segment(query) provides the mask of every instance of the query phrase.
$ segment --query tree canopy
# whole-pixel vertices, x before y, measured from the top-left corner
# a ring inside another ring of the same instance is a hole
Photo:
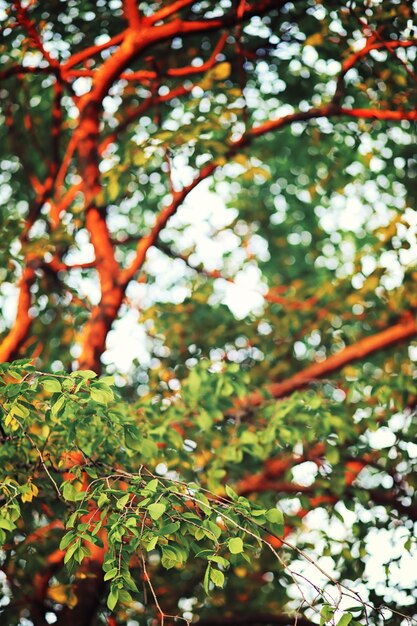
[[[324,2],[317,0],[145,0],[0,0],[2,29],[0,83],[0,308],[0,621],[6,625],[148,626],[181,623],[217,626],[405,625],[416,621],[416,474],[417,248],[415,123],[417,119],[415,2],[396,0]]]

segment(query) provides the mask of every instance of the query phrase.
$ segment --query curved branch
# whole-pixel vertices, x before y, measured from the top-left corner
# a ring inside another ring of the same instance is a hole
[[[74,53],[62,66],[62,70],[64,74],[70,70],[75,66],[92,57],[98,54],[102,51],[114,46],[121,44],[127,32],[127,28],[125,30],[111,38],[105,43],[91,46],[77,53]]]
[[[170,5],[163,8],[158,11],[148,19],[148,23],[151,24],[164,20],[185,8],[193,4],[194,0],[177,0]]]
[[[333,99],[334,104],[340,104],[342,96],[345,76],[358,62],[359,60],[368,55],[371,51],[378,50],[386,50],[389,52],[393,53],[395,49],[412,47],[417,45],[417,40],[395,41],[379,41],[377,42],[372,38],[362,49],[352,54],[343,62],[341,71],[338,76],[335,93]]]
[[[161,210],[156,219],[156,221],[150,233],[139,241],[136,251],[136,257],[128,268],[122,272],[122,283],[125,285],[132,279],[143,264],[145,260],[147,252],[151,246],[155,244],[162,229],[164,228],[171,216],[173,216],[181,205],[189,193],[203,180],[209,177],[215,170],[217,166],[214,162],[204,167],[192,183],[180,191],[174,193],[173,201],[166,207]]]
[[[139,6],[138,0],[124,0],[123,4],[125,17],[129,24],[130,28],[139,30],[142,24],[142,17],[139,10]]]
[[[61,67],[59,61],[51,56],[49,52],[45,48],[42,40],[37,30],[34,22],[30,18],[27,7],[23,6],[20,0],[13,0],[13,4],[16,11],[17,19],[18,22],[26,32],[30,40],[34,43],[36,48],[40,51],[45,60],[49,63],[50,66],[59,76]]]
[[[275,458],[269,459],[265,462],[263,471],[243,477],[236,485],[236,491],[241,495],[246,495],[260,491],[264,491],[266,485],[275,485],[277,480],[283,478],[290,468],[308,461],[313,461],[320,465],[322,456],[324,455],[326,447],[324,442],[318,443],[301,455],[290,454],[284,455],[280,455]]]
[[[49,66],[28,66],[14,65],[5,69],[0,72],[0,80],[3,80],[13,76],[27,74],[35,74],[40,73],[49,74],[54,73],[53,69]]]
[[[320,362],[312,364],[286,380],[272,384],[265,388],[265,393],[255,392],[247,398],[239,402],[239,406],[248,408],[263,403],[268,396],[278,399],[288,395],[297,390],[306,387],[309,383],[327,376],[339,370],[349,363],[362,359],[367,356],[386,349],[413,337],[417,334],[417,323],[411,313],[400,322],[380,332],[362,339]]]
[[[282,291],[282,285],[278,288],[271,287],[266,293],[259,289],[251,288],[250,291],[260,296],[266,301],[272,304],[278,304],[287,310],[304,311],[310,311],[312,306],[318,302],[318,296],[312,296],[303,300],[296,300],[286,296],[279,295],[278,291]],[[235,278],[223,275],[219,269],[209,270],[201,266],[196,266],[191,263],[188,255],[175,251],[168,245],[159,241],[156,247],[167,256],[173,259],[177,259],[183,261],[187,267],[202,276],[215,280],[220,279],[231,284],[235,284]],[[122,241],[115,241],[118,245],[127,243],[137,239],[129,237]],[[327,313],[325,309],[320,310]]]
[[[158,78],[159,76],[176,77],[186,77],[206,71],[210,69],[215,65],[217,58],[224,46],[228,36],[225,32],[220,38],[209,58],[203,64],[196,66],[190,65],[183,67],[173,68],[169,68],[159,74],[155,71],[149,70],[140,70],[136,72],[127,73],[127,72],[121,74],[120,78],[127,80],[152,80]]]
[[[297,121],[306,121],[323,117],[334,117],[348,116],[367,119],[400,120],[417,120],[417,111],[401,111],[365,109],[347,109],[330,104],[307,111],[293,113],[271,121],[266,122],[250,129],[243,134],[241,138],[230,143],[230,147],[224,156],[229,157],[233,156],[241,149],[248,146],[255,138],[280,129]],[[188,194],[201,182],[213,174],[221,166],[218,161],[214,160],[203,168],[193,182],[175,195],[172,203],[161,211],[150,234],[140,240],[137,248],[136,257],[129,268],[124,271],[122,281],[126,283],[133,278],[135,274],[144,262],[148,249],[156,243],[159,234],[169,219],[177,210]]]
[[[408,111],[402,110],[377,109],[373,108],[369,109],[340,107],[332,103],[319,107],[315,107],[308,110],[289,114],[275,120],[271,120],[250,129],[235,143],[236,149],[248,145],[251,139],[282,128],[290,123],[298,121],[308,121],[312,119],[339,117],[348,117],[364,119],[391,121],[417,121],[417,110],[412,110]]]
[[[17,354],[20,347],[27,338],[33,319],[29,312],[31,304],[31,294],[30,290],[35,278],[35,270],[29,265],[23,269],[19,284],[19,294],[16,318],[13,326],[0,345],[0,362],[4,362],[12,360]]]
[[[107,335],[113,322],[116,318],[123,300],[125,289],[121,282],[120,268],[114,254],[114,248],[106,222],[105,214],[98,207],[92,206],[87,210],[86,225],[95,254],[95,266],[99,275],[101,292],[100,302],[92,309],[91,316],[84,329],[81,343],[82,351],[79,360],[79,368],[91,369],[100,373],[101,365],[100,358],[105,348]]]

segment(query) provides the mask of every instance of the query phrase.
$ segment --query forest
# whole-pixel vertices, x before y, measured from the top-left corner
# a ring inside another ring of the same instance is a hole
[[[397,0],[0,0],[0,624],[6,626],[406,626],[417,624],[417,380],[417,1]]]

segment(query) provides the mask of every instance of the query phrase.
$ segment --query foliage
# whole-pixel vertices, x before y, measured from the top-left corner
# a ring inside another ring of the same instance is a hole
[[[197,597],[223,587],[230,576],[247,576],[255,560],[264,560],[286,580],[286,594],[297,579],[289,565],[294,549],[309,560],[309,538],[300,549],[284,539],[284,516],[268,486],[268,471],[257,476],[256,472],[268,458],[280,459],[284,476],[293,468],[284,457],[302,440],[306,448],[324,445],[321,455],[329,465],[315,483],[316,503],[331,503],[331,514],[344,523],[348,510],[356,510],[355,500],[365,505],[370,497],[378,499],[377,491],[362,486],[350,487],[360,470],[376,455],[371,446],[365,444],[366,433],[379,428],[374,414],[355,425],[346,409],[359,412],[362,401],[347,404],[312,392],[297,394],[277,407],[275,402],[266,403],[255,429],[223,417],[236,411],[232,398],[248,391],[233,364],[217,374],[205,366],[194,369],[183,383],[182,396],[172,396],[170,402],[143,399],[132,405],[114,397],[110,377],[98,379],[92,370],[48,375],[37,372],[28,360],[2,365],[2,469],[1,486],[4,500],[0,520],[0,539],[6,547],[14,534],[12,561],[26,560],[30,543],[40,540],[39,530],[53,530],[36,549],[60,556],[66,566],[48,589],[48,602],[74,606],[74,590],[65,582],[81,566],[89,567],[94,556],[102,555],[104,581],[108,583],[107,607],[132,615],[143,597],[138,582],[143,575],[158,603],[152,580],[163,573],[159,569],[173,569],[188,580],[192,569],[201,577],[201,590],[195,589]],[[357,520],[353,537],[342,542],[335,557],[332,539],[324,530],[325,552],[333,555],[348,578],[361,574],[363,566],[346,558],[355,544],[364,550],[364,526]],[[325,584],[321,591],[323,620],[331,620],[335,606],[325,601],[331,593]],[[22,580],[45,574],[38,556],[25,573],[21,572]],[[298,511],[285,517],[291,530],[303,516]],[[410,421],[408,433],[402,424],[402,443],[416,435]],[[389,458],[377,455],[386,475],[390,476]],[[341,598],[356,596],[354,589],[341,587]],[[381,389],[379,411],[391,402]],[[402,450],[401,461],[413,467],[413,460]],[[301,495],[301,505],[311,506],[312,498]],[[14,609],[3,614],[12,623]],[[260,492],[256,500],[241,495]],[[356,619],[365,610],[358,603]],[[378,492],[383,503],[388,490]],[[47,522],[52,506],[54,521]],[[249,472],[242,478],[242,463]],[[277,592],[272,586],[265,598]],[[303,488],[297,485],[296,494],[303,494]],[[19,463],[12,462],[18,450]],[[413,549],[410,534],[407,549]],[[308,456],[291,461],[301,463]],[[329,574],[328,586],[335,584]]]
[[[184,0],[161,2],[0,0],[2,22],[0,110],[0,280],[0,397],[0,517],[1,569],[0,620],[7,625],[138,626],[184,622],[207,625],[402,625],[416,620],[415,574],[416,472],[416,187],[415,123],[417,119],[415,6],[405,0],[366,2]],[[385,553],[378,561],[376,541]]]

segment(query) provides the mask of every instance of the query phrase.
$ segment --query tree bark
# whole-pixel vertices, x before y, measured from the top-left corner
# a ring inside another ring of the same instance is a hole
[[[35,270],[28,264],[23,270],[21,278],[19,282],[19,293],[17,311],[15,322],[8,334],[0,345],[0,362],[10,361],[18,355],[19,349],[28,336],[32,321],[32,317],[29,312],[31,304],[31,287],[35,279]]]

